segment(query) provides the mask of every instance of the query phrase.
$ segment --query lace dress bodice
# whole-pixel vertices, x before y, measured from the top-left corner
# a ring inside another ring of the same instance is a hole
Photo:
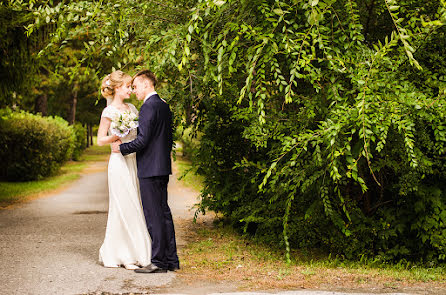
[[[103,111],[101,117],[106,117],[112,120],[123,112],[112,105],[108,105]],[[137,130],[133,129],[125,136],[120,139],[124,143],[130,142],[137,138]],[[134,105],[129,103],[125,103],[129,106],[131,112],[137,115],[138,115],[138,111]],[[109,130],[109,134],[111,134],[111,127]]]

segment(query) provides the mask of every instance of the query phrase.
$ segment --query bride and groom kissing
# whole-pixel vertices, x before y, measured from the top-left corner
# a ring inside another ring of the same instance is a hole
[[[178,270],[179,266],[176,246],[174,226],[170,209],[167,200],[167,187],[171,170],[172,128],[172,114],[168,105],[155,91],[157,80],[154,74],[148,70],[142,70],[133,77],[119,70],[106,76],[102,81],[101,93],[107,100],[107,107],[103,110],[98,131],[98,145],[111,144],[112,150],[108,166],[109,210],[104,242],[99,251],[99,260],[106,267],[124,267],[139,273],[157,273]],[[123,101],[129,98],[132,92],[136,95],[137,99],[144,102],[139,110],[138,129],[131,128],[121,135],[114,130],[114,122],[126,116],[138,117],[138,111],[135,106]]]

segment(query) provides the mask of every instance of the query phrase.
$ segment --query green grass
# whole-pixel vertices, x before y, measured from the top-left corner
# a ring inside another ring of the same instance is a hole
[[[83,169],[87,167],[90,162],[106,161],[110,153],[110,146],[104,146],[102,147],[95,145],[85,150],[79,161],[70,161],[64,164],[56,175],[42,179],[42,180],[22,182],[0,182],[0,207],[5,207],[12,204],[19,203],[26,200],[35,195],[50,192],[79,178]]]
[[[80,162],[89,162],[106,161],[108,158],[110,154],[110,147],[109,145],[103,146],[98,146],[96,142],[96,136],[94,139],[94,145],[85,150],[81,157]]]
[[[201,190],[203,183],[203,177],[197,174],[196,175],[196,170],[192,165],[191,161],[186,158],[185,158],[178,155],[177,154],[175,162],[177,166],[179,172],[180,178],[184,185],[194,189],[194,190],[199,191]]]

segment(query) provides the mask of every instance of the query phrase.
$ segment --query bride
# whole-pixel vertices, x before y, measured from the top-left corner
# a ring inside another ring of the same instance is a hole
[[[109,207],[108,218],[104,241],[99,251],[99,259],[105,267],[118,267],[123,266],[127,269],[134,269],[151,264],[151,243],[141,205],[135,153],[123,156],[119,153],[111,153],[108,166]],[[131,86],[132,78],[127,74],[118,70],[105,77],[102,82],[101,93],[107,100],[107,106],[102,113],[97,139],[100,146],[109,144],[119,139],[124,142],[135,140],[137,133],[135,128],[123,138],[111,134],[110,128],[112,119],[126,112],[139,113],[133,104],[123,102],[130,97],[132,90]]]

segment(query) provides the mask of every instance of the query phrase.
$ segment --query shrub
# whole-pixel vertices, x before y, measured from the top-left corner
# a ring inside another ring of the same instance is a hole
[[[185,127],[181,125],[177,128],[176,127],[175,138],[181,143],[182,151],[182,156],[188,158],[192,161],[194,159],[194,155],[199,146],[199,135],[193,133],[194,131],[191,127],[187,128],[183,128]]]
[[[80,123],[76,123],[76,124],[72,126],[73,131],[75,136],[75,145],[72,156],[72,159],[76,161],[79,160],[80,157],[82,153],[85,149],[87,145],[87,129]]]
[[[187,67],[191,77],[196,76],[193,92],[198,90],[195,127],[203,134],[197,156],[198,172],[206,177],[200,208],[221,212],[247,231],[266,240],[279,243],[289,252],[290,248],[315,247],[352,259],[372,255],[383,260],[401,260],[439,262],[446,260],[446,123],[445,42],[446,30],[444,1],[403,1],[400,7],[392,0],[379,3],[380,18],[374,23],[361,20],[374,18],[371,12],[361,9],[357,1],[260,1],[229,1],[219,6],[213,1],[201,1],[191,17],[180,67]],[[436,22],[424,23],[427,18]]]
[[[0,157],[4,163],[0,169],[0,178],[12,181],[24,181],[40,179],[47,176],[51,175],[59,169],[62,163],[71,158],[75,145],[75,137],[72,129],[65,120],[59,117],[44,117],[21,111],[16,112],[9,109],[2,109],[0,112],[0,141],[2,144],[0,151]]]

